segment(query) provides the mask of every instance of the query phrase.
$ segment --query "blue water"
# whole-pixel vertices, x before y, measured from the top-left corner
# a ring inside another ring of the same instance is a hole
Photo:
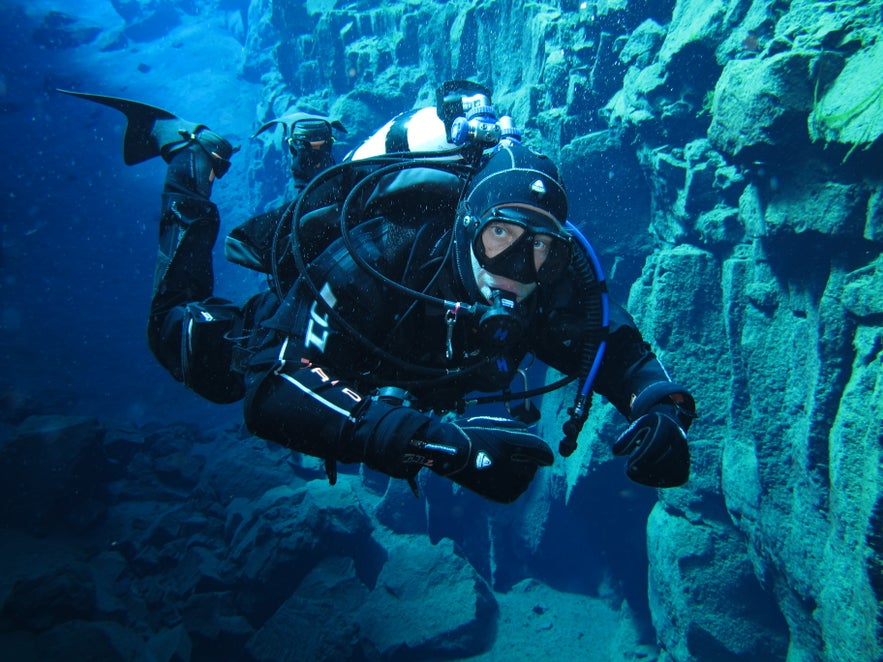
[[[0,0],[0,300],[2,441],[29,414],[95,416],[113,431],[100,487],[88,471],[62,476],[50,460],[45,475],[28,483],[36,491],[63,485],[61,501],[96,488],[58,527],[67,535],[74,524],[90,534],[66,539],[82,556],[119,572],[113,595],[135,607],[117,617],[143,637],[179,626],[178,611],[161,603],[168,594],[182,600],[220,596],[218,621],[239,610],[266,619],[287,595],[286,580],[303,579],[312,555],[302,565],[280,563],[262,585],[244,570],[223,565],[236,553],[244,557],[249,551],[233,550],[236,528],[264,492],[265,481],[299,489],[305,481],[323,476],[319,464],[306,462],[275,446],[269,450],[239,429],[241,405],[211,405],[177,383],[157,363],[146,347],[146,313],[150,299],[164,163],[157,159],[128,168],[122,162],[123,115],[107,108],[59,94],[57,88],[120,96],[160,106],[193,121],[204,122],[243,146],[225,180],[214,188],[222,217],[221,235],[286,194],[287,164],[263,158],[262,145],[249,138],[265,117],[257,117],[264,88],[240,75],[248,1],[163,3],[156,17],[125,30],[124,15],[140,4],[92,0]],[[447,537],[457,541],[456,554],[468,559],[477,573],[507,591],[528,575],[564,592],[597,597],[602,591],[618,606],[626,599],[636,619],[637,639],[648,646],[642,659],[655,660],[647,599],[646,519],[657,494],[627,483],[621,465],[609,462],[581,483],[566,506],[544,513],[542,497],[526,513],[481,501],[471,495],[450,497],[447,481],[422,486],[436,500],[428,526],[422,500],[402,505],[401,528],[420,532],[418,546]],[[225,262],[216,250],[217,295],[239,300],[263,284],[259,276]],[[530,649],[524,660],[565,650],[556,645],[584,635],[552,620],[524,628],[524,640],[552,641],[543,651]],[[625,255],[615,260],[607,253],[601,260],[614,277],[613,294],[622,301],[643,260]],[[198,649],[193,659],[240,659],[223,638],[191,633]],[[263,524],[255,549],[276,536],[284,543],[310,533],[287,530],[281,536],[279,506]],[[38,564],[50,565],[51,523],[25,529],[36,539]],[[618,248],[641,238],[624,237],[620,227],[600,227],[590,240]],[[371,549],[354,574],[375,579],[386,552]],[[387,483],[370,473],[359,486],[365,502],[375,504]],[[333,536],[327,556],[352,554],[353,539]],[[617,633],[581,643],[582,650],[600,656]],[[37,604],[26,620],[36,632],[41,626],[39,604],[21,587],[22,604]],[[536,601],[528,607],[531,618],[555,612],[556,604]],[[610,179],[637,172],[637,164],[609,164]],[[338,158],[366,135],[353,134],[336,146]],[[8,501],[27,513],[28,494]],[[543,538],[541,550],[531,549],[531,532]],[[553,485],[558,506],[564,502],[562,484]],[[117,529],[103,528],[102,518],[114,520]],[[63,613],[52,625],[77,619]],[[300,505],[301,493],[291,498],[292,511]],[[494,526],[498,548],[488,542]],[[650,205],[642,196],[635,209]]]
[[[76,48],[67,47],[44,13],[52,3],[3,4],[2,72],[0,76],[0,135],[4,156],[0,165],[2,200],[2,276],[3,388],[17,397],[47,398],[51,392],[62,392],[67,400],[75,398],[78,412],[120,419],[145,420],[161,412],[164,417],[194,419],[221,413],[177,385],[158,367],[145,346],[145,315],[151,287],[155,251],[158,190],[164,171],[159,159],[129,168],[121,163],[121,137],[125,122],[121,114],[56,93],[55,88],[84,90],[176,104],[188,91],[181,89],[160,100],[155,76],[141,71],[153,57],[150,44],[131,41],[128,48],[101,54],[95,40]],[[85,25],[114,30],[121,22],[108,3],[66,2],[59,7]],[[203,111],[206,103],[187,104],[181,113]],[[236,98],[234,77],[220,93]]]

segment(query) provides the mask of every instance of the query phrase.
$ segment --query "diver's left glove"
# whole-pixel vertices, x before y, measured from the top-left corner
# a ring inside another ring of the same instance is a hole
[[[169,164],[164,188],[166,192],[195,194],[206,199],[210,198],[213,181],[223,176],[228,171],[231,164],[230,159],[236,150],[225,138],[203,126],[197,126],[193,131],[181,129],[178,139],[162,145],[161,150],[162,157]]]
[[[613,453],[618,456],[629,455],[626,472],[631,480],[652,487],[677,487],[687,482],[690,474],[690,455],[686,434],[695,416],[695,405],[691,394],[670,383],[663,383],[649,387],[636,399],[632,409],[638,416],[613,445]],[[654,397],[665,391],[669,391],[659,400]]]

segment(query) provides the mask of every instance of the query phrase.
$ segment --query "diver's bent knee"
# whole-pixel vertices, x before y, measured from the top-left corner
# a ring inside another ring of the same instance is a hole
[[[236,343],[233,332],[241,317],[239,309],[228,301],[210,300],[173,308],[163,315],[151,317],[148,332],[148,344],[157,359],[175,379],[182,382],[197,394],[215,403],[226,404],[242,399],[245,389],[243,376],[234,366]]]

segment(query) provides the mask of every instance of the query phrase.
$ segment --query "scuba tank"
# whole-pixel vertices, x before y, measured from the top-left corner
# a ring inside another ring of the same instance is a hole
[[[435,107],[426,107],[399,114],[387,123],[345,157],[344,161],[355,161],[388,155],[393,153],[412,154],[438,154],[440,158],[458,159],[457,145],[448,141],[445,131],[445,126]]]
[[[454,80],[445,83],[436,90],[436,106],[407,111],[395,117],[348,155],[345,160],[357,160],[394,154],[412,154],[427,158],[433,157],[477,161],[484,150],[495,147],[503,137],[521,134],[512,130],[512,120],[508,117],[498,118],[490,98],[490,90],[471,82]]]

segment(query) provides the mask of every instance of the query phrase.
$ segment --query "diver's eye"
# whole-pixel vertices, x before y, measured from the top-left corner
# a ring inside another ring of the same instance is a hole
[[[511,247],[525,231],[522,227],[510,223],[500,222],[492,222],[481,232],[481,238],[485,255],[491,259]]]
[[[547,259],[551,250],[552,243],[554,240],[551,236],[543,235],[537,235],[533,237],[534,264],[537,270]]]

